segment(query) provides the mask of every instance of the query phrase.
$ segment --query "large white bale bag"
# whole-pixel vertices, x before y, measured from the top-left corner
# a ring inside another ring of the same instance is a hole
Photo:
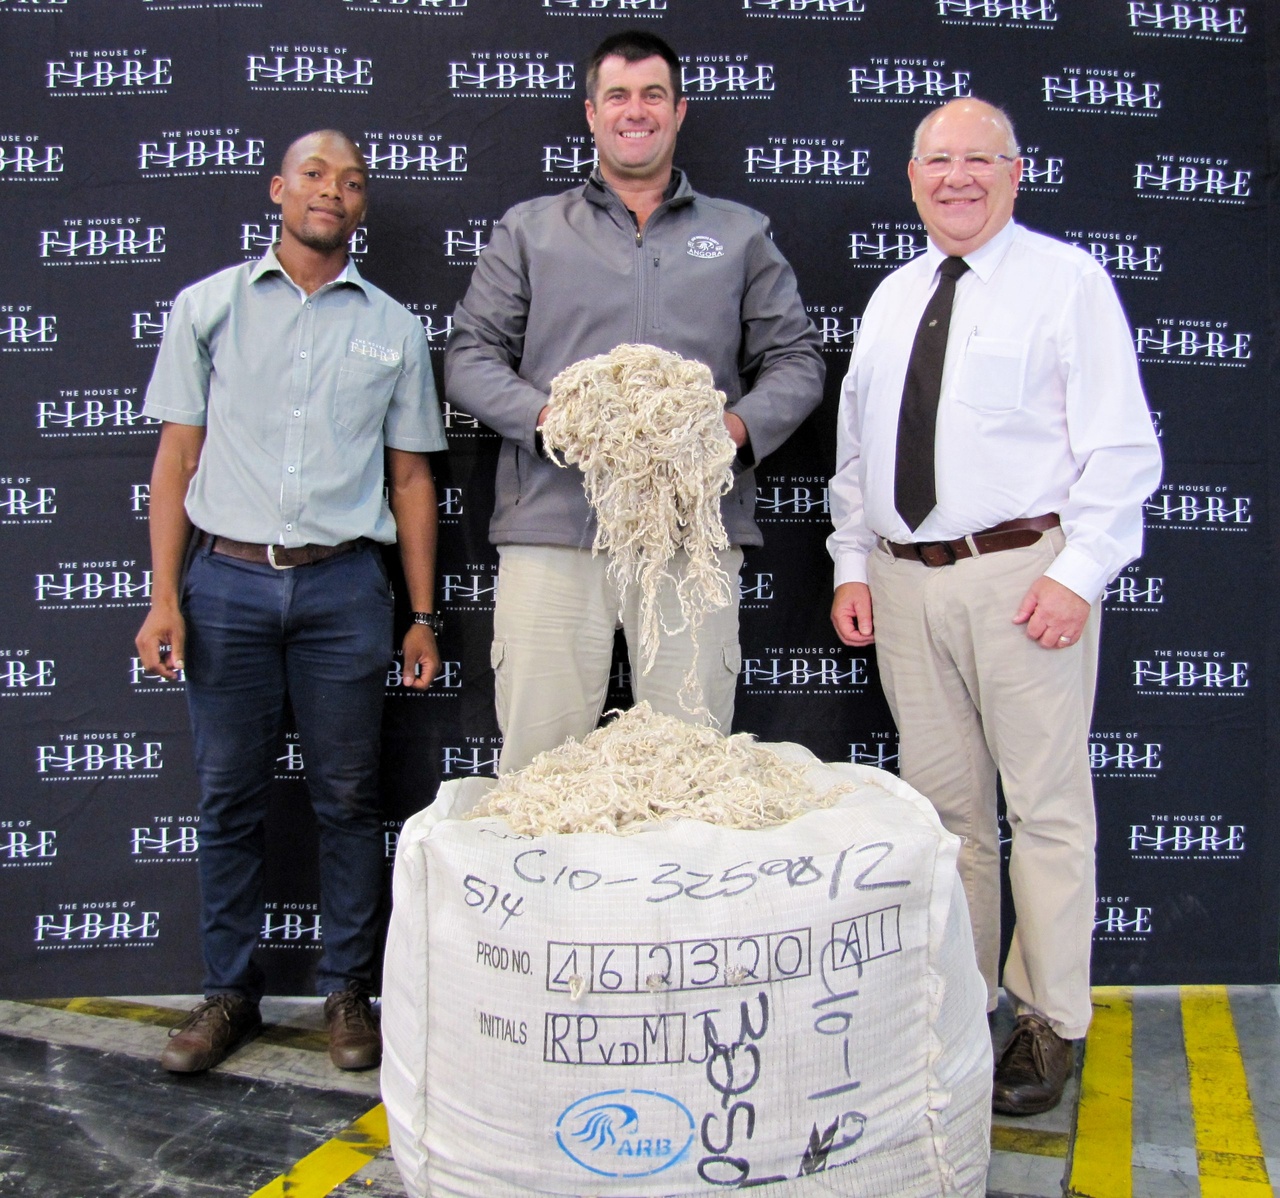
[[[399,841],[384,979],[382,1087],[395,1159],[413,1198],[527,1198],[531,1195],[674,1197],[763,1184],[768,1194],[914,1198],[984,1194],[990,1130],[991,1047],[965,903],[956,870],[958,845],[923,798],[891,774],[858,765],[824,765],[798,745],[772,745],[789,760],[805,762],[815,790],[852,782],[853,791],[779,826],[746,831],[681,819],[623,837],[600,832],[520,837],[498,818],[464,819],[494,783],[486,778],[445,783],[434,805],[407,821]]]

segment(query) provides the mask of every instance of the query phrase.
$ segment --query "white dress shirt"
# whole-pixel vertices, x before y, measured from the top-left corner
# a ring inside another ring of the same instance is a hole
[[[1046,574],[1092,603],[1121,569],[1141,553],[1143,502],[1160,480],[1161,456],[1141,386],[1130,329],[1110,279],[1087,253],[1010,222],[988,242],[965,258],[970,268],[957,283],[937,417],[935,451],[937,505],[914,533],[895,510],[894,485],[897,426],[905,374],[919,319],[937,283],[943,253],[930,241],[926,252],[891,274],[876,290],[865,312],[842,391],[838,427],[837,466],[830,497],[834,531],[827,544],[835,565],[835,584],[866,581],[866,560],[879,537],[899,543],[957,539],[1014,518],[1059,513],[1067,544]]]

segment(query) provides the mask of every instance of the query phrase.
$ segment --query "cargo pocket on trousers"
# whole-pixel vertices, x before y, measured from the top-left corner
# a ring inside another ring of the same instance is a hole
[[[507,721],[506,716],[509,699],[507,687],[504,683],[505,673],[502,668],[506,656],[507,642],[503,639],[494,639],[491,644],[490,653],[490,663],[494,678],[495,708],[499,730],[505,733]]]
[[[715,723],[721,733],[728,735],[733,721],[738,676],[741,670],[742,656],[740,645],[736,643],[723,643],[713,650],[709,647],[705,652],[719,650],[719,669],[702,669],[707,691],[703,699]]]

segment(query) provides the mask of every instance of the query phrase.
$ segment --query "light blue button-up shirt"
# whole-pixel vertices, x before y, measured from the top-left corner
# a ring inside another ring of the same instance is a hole
[[[146,395],[145,414],[168,422],[207,426],[204,448],[186,497],[186,511],[197,528],[232,539],[289,546],[338,543],[362,536],[389,544],[395,540],[395,522],[384,495],[383,448],[424,452],[446,448],[424,331],[416,317],[360,275],[350,260],[341,276],[308,296],[288,277],[270,249],[259,262],[229,268],[187,288],[176,298]]]

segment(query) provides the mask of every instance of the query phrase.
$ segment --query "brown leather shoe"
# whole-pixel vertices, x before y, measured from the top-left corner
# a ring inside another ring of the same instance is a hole
[[[349,989],[329,994],[325,1002],[324,1012],[329,1034],[329,1056],[334,1065],[341,1069],[350,1071],[370,1069],[380,1064],[382,1048],[378,1021],[372,1010],[369,998],[358,990]]]
[[[1064,1087],[1074,1068],[1075,1058],[1073,1042],[1060,1037],[1045,1021],[1035,1015],[1025,1014],[1019,1016],[1013,1033],[1002,1051],[995,1068],[992,1108],[997,1113],[1008,1115],[1033,1115],[1053,1109],[1061,1099]]]
[[[170,1039],[160,1057],[161,1066],[168,1071],[178,1073],[198,1073],[212,1068],[260,1032],[262,1023],[257,1002],[240,995],[223,993],[209,997],[195,1007],[182,1022],[170,1031]]]

